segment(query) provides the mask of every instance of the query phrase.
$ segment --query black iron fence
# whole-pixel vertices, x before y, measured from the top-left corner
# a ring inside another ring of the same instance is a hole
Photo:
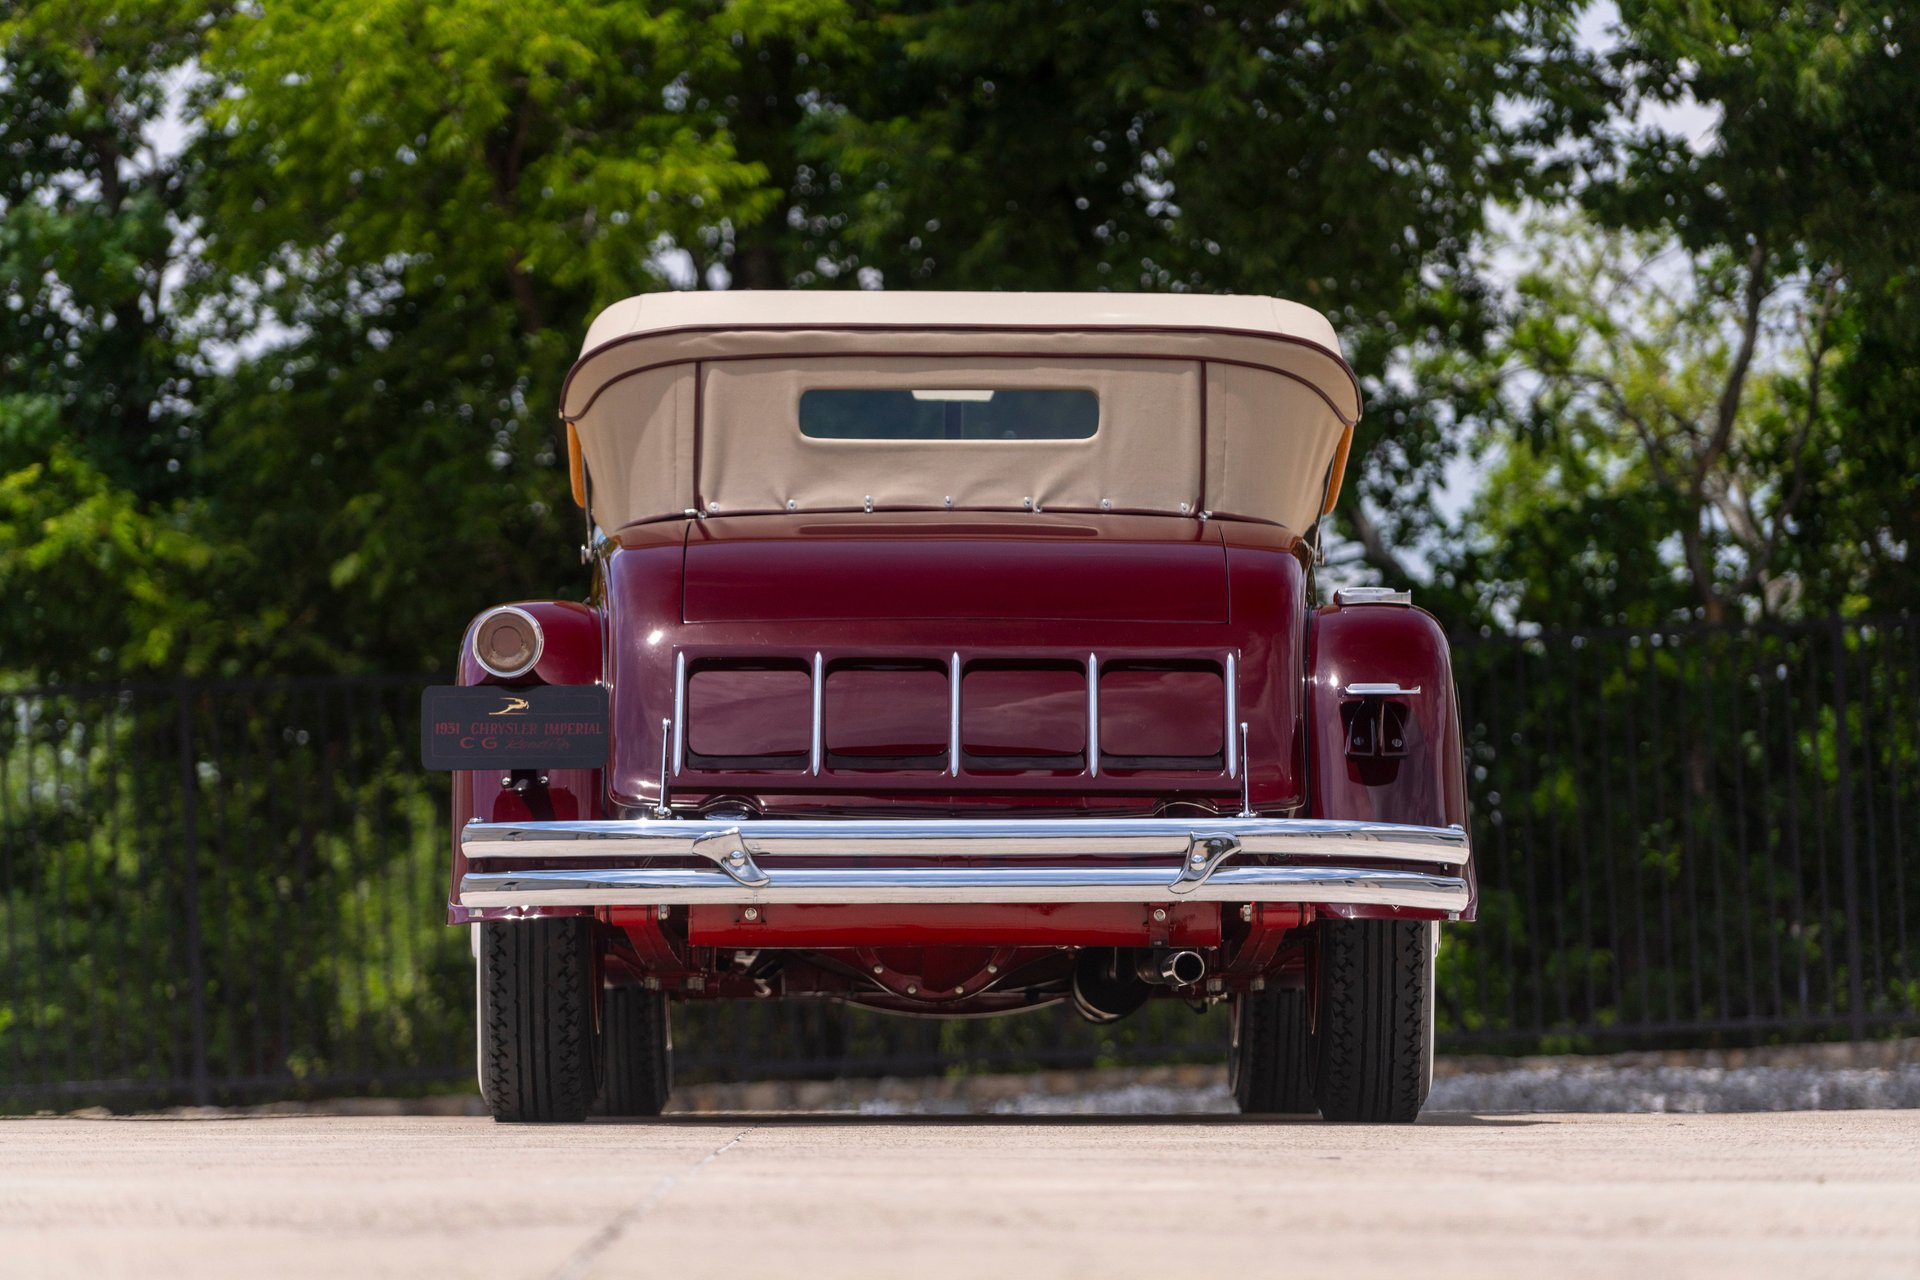
[[[1442,955],[1442,1018],[1451,1044],[1579,1049],[1626,1043],[1867,1035],[1920,1026],[1920,886],[1920,629],[1906,618],[1730,630],[1706,627],[1459,642],[1457,648],[1482,895],[1480,924],[1452,932]]]
[[[445,779],[418,770],[418,679],[229,681],[0,694],[0,1052],[0,1101],[42,1097],[210,1100],[255,1092],[389,1088],[453,1077],[470,1053],[471,971],[462,936],[445,928],[447,803]]]
[[[1692,628],[1456,641],[1482,895],[1480,923],[1449,931],[1441,960],[1439,1025],[1444,1046],[1509,1051],[1867,1036],[1920,1027],[1920,844],[1920,634],[1910,619],[1755,628]],[[418,678],[198,682],[0,692],[0,1108],[227,1100],[350,1091],[404,1091],[471,1082],[471,967],[464,933],[443,927],[448,834],[446,780],[416,767]],[[819,1005],[688,1006],[675,1025],[682,1074],[711,1078],[1086,1064],[1218,1055],[1223,1018],[1161,1005],[1114,1027],[1093,1028],[1058,1010],[987,1022],[906,1020]]]

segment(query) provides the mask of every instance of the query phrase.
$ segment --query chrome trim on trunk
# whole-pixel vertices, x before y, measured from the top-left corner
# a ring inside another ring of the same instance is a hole
[[[1227,775],[1229,779],[1237,778],[1239,772],[1238,754],[1235,749],[1235,734],[1238,721],[1237,710],[1237,662],[1235,653],[1229,652],[1224,656],[1225,717],[1223,749],[1227,764]]]
[[[959,776],[961,756],[961,665],[958,651],[952,653],[949,666],[950,682],[950,711],[949,776]]]
[[[823,707],[824,661],[821,652],[814,652],[812,667],[812,689],[810,759],[810,772],[817,777],[822,771],[824,753],[823,744]]]
[[[687,683],[686,658],[684,651],[676,652],[675,661],[674,710],[673,719],[673,774],[678,777],[684,767],[684,753]]]
[[[1087,660],[1087,708],[1088,714],[1087,749],[1087,768],[1089,776],[1097,777],[1099,773],[1099,661],[1096,654],[1090,653]]]

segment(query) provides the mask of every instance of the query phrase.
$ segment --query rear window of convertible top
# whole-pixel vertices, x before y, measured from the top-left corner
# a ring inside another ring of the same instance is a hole
[[[798,417],[802,435],[818,439],[867,440],[1079,440],[1094,437],[1099,423],[1099,403],[1095,391],[1075,389],[935,389],[811,389],[801,394]]]

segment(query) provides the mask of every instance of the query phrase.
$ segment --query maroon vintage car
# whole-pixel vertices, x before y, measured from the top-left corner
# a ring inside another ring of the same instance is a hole
[[[561,395],[592,580],[585,602],[521,602],[480,613],[462,645],[458,686],[428,691],[422,732],[429,765],[455,770],[451,922],[475,927],[482,1092],[497,1119],[558,1121],[659,1112],[670,1089],[669,1008],[678,1000],[826,998],[919,1015],[990,1015],[1062,1000],[1098,1023],[1122,1018],[1150,999],[1232,1003],[1232,1086],[1242,1109],[1369,1121],[1413,1120],[1430,1084],[1438,923],[1474,913],[1455,693],[1442,629],[1393,590],[1349,590],[1316,607],[1314,537],[1338,489],[1360,397],[1328,321],[1298,304],[1257,297],[737,292],[643,295],[597,318]]]

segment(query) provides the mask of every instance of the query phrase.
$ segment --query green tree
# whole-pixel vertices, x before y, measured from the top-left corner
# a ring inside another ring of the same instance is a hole
[[[225,19],[210,35],[206,71],[227,89],[207,105],[207,131],[195,146],[213,175],[203,195],[206,250],[240,294],[258,299],[244,323],[275,322],[290,338],[237,374],[209,410],[219,423],[211,458],[237,539],[255,547],[299,548],[294,557],[261,556],[239,593],[278,624],[265,659],[277,665],[411,669],[444,666],[462,621],[477,605],[504,596],[549,595],[579,581],[570,547],[579,540],[555,412],[559,384],[585,320],[599,307],[658,281],[654,260],[663,243],[692,239],[717,219],[752,220],[771,204],[764,166],[742,157],[715,118],[674,109],[676,86],[709,52],[689,14],[579,1],[554,6],[468,0],[431,7],[342,3],[269,7]]]
[[[163,123],[199,55],[206,5],[185,0],[77,0],[72,4],[23,6],[0,18],[0,321],[0,591],[10,603],[0,614],[0,668],[53,680],[117,671],[193,668],[205,661],[207,629],[199,586],[222,558],[199,526],[201,490],[194,479],[205,437],[199,405],[213,371],[194,318],[202,270],[191,245],[189,204],[198,178],[192,161],[167,145]]]
[[[1455,442],[1444,418],[1388,373],[1415,338],[1471,347],[1484,334],[1483,291],[1466,267],[1491,199],[1554,193],[1571,170],[1550,151],[1554,139],[1594,127],[1605,111],[1608,91],[1572,37],[1579,3],[1434,0],[1389,4],[1320,0],[1289,6],[1231,3],[1136,7],[1026,0],[900,6],[878,25],[892,45],[808,118],[796,211],[802,258],[839,277],[866,269],[890,287],[1261,292],[1296,298],[1333,314],[1369,397],[1339,517],[1384,567],[1393,544],[1434,520],[1426,499]]]
[[[1658,129],[1610,131],[1589,139],[1595,177],[1586,201],[1608,224],[1671,234],[1691,251],[1746,259],[1763,282],[1810,275],[1833,287],[1833,409],[1838,431],[1795,518],[1793,541],[1815,567],[1802,581],[1808,608],[1909,609],[1919,600],[1911,555],[1920,542],[1920,433],[1913,428],[1913,373],[1920,356],[1920,157],[1912,145],[1912,122],[1920,113],[1920,10],[1899,0],[1798,0],[1787,7],[1750,0],[1702,7],[1679,0],[1629,0],[1621,5],[1620,45],[1610,59],[1624,102],[1663,104],[1691,99],[1718,110],[1712,143],[1701,149]]]
[[[578,331],[598,305],[661,281],[681,253],[699,284],[1007,288],[1237,289],[1299,295],[1337,312],[1353,334],[1352,355],[1386,407],[1369,419],[1361,470],[1385,493],[1432,471],[1448,442],[1436,419],[1382,377],[1409,328],[1478,324],[1463,255],[1492,192],[1550,189],[1559,171],[1533,164],[1538,146],[1593,113],[1594,78],[1569,41],[1574,4],[1310,5],[1275,16],[1253,5],[1146,12],[1026,3],[856,6],[831,0],[683,5],[653,13],[579,0],[556,9],[469,0],[432,9],[335,3],[238,12],[210,28],[199,207],[206,251],[227,279],[236,336],[271,319],[288,339],[237,370],[206,405],[226,545],[247,548],[230,576],[231,613],[273,640],[234,663],[403,666],[441,663],[446,641],[476,602],[500,594],[547,594],[577,579],[552,401]],[[444,571],[450,533],[484,585]],[[1411,524],[1419,502],[1378,503]],[[262,547],[310,548],[290,564]]]
[[[1444,545],[1437,578],[1450,609],[1496,622],[1652,622],[1681,616],[1717,619],[1911,608],[1920,453],[1907,386],[1920,356],[1912,290],[1920,252],[1920,171],[1910,147],[1920,23],[1909,5],[1836,3],[1698,5],[1651,0],[1624,4],[1607,65],[1618,117],[1577,139],[1582,217],[1549,205],[1515,244],[1487,252],[1514,281],[1483,344],[1425,340],[1416,359],[1419,387],[1444,405],[1496,466],[1467,521]],[[1717,124],[1703,140],[1633,121],[1643,112],[1687,103],[1714,111]]]
[[[1479,611],[1538,623],[1652,625],[1687,611],[1714,622],[1797,613],[1807,576],[1825,571],[1794,535],[1811,493],[1825,484],[1820,460],[1841,447],[1827,386],[1833,372],[1839,283],[1830,275],[1770,279],[1764,254],[1694,253],[1651,233],[1610,232],[1567,217],[1536,222],[1506,255],[1524,254],[1510,308],[1483,362],[1440,356],[1432,367],[1486,380],[1471,391],[1489,449],[1501,457],[1468,516],[1477,536],[1453,570],[1456,580],[1472,581]]]

